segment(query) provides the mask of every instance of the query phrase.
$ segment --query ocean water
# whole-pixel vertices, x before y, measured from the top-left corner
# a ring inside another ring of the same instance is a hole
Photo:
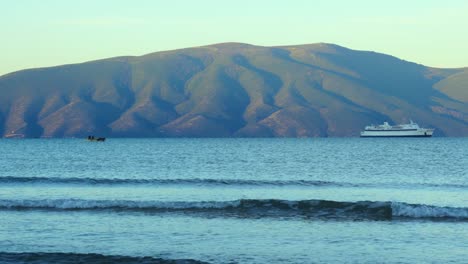
[[[468,138],[378,139],[344,138],[324,138],[320,139],[108,139],[105,143],[73,139],[0,140],[0,263],[173,263],[306,263],[468,263]]]

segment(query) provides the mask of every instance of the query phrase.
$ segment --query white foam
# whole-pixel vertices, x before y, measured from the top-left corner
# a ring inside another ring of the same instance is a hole
[[[391,206],[392,206],[392,215],[401,217],[422,218],[449,218],[468,219],[468,208],[445,207],[441,207],[428,205],[415,205],[396,202],[393,202]]]

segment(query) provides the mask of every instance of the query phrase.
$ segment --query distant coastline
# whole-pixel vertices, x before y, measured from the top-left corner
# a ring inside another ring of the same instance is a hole
[[[437,69],[401,60],[391,56],[374,52],[358,51],[335,45],[322,43],[296,46],[265,47],[239,43],[223,43],[214,45],[154,53],[138,57],[119,57],[71,65],[26,70],[0,76],[0,137],[49,138],[76,137],[83,138],[90,134],[116,137],[357,137],[365,125],[387,121],[398,123],[407,122],[411,118],[418,121],[420,125],[435,128],[437,136],[460,137],[468,136],[468,91],[465,87],[468,80],[468,69]]]

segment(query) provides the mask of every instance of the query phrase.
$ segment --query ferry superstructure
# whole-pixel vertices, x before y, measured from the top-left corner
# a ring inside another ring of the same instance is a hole
[[[381,125],[376,125],[366,126],[364,130],[360,134],[361,137],[430,137],[433,135],[434,129],[426,128],[422,128],[416,123],[411,120],[409,124],[391,125],[387,122],[385,122]]]

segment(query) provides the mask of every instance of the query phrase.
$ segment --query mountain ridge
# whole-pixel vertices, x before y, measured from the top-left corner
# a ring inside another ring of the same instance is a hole
[[[205,46],[150,53],[142,56],[122,56],[75,64],[23,70],[0,76],[0,134],[4,137],[83,137],[89,134],[119,137],[302,137],[357,136],[364,125],[386,121],[398,123],[412,119],[424,125],[436,128],[436,136],[468,136],[468,68],[450,69],[434,68],[402,60],[392,56],[368,51],[356,51],[333,44],[322,43],[290,46],[265,47],[241,43],[229,42]]]

